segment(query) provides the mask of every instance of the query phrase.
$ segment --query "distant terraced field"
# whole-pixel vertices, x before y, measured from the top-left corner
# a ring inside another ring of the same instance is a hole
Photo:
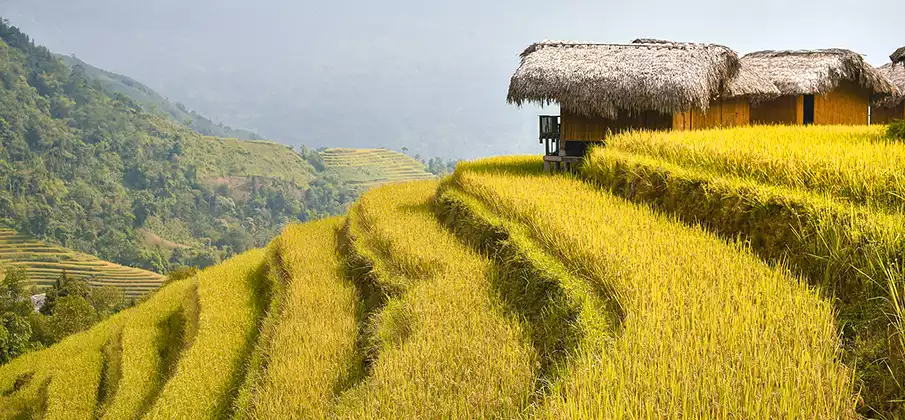
[[[362,149],[332,148],[319,152],[328,168],[350,184],[359,185],[365,188],[389,183],[413,180],[419,180],[436,178],[433,174],[427,172],[424,164],[413,158],[401,153],[386,149]]]
[[[24,267],[32,280],[39,286],[50,286],[58,279],[63,271],[75,278],[87,278],[90,285],[98,287],[106,285],[113,285],[122,289],[127,297],[138,297],[159,288],[165,277],[159,274],[141,269],[123,266],[98,259],[90,255],[78,253],[72,250],[48,244],[29,236],[20,234],[10,228],[0,227],[0,266],[17,266]]]

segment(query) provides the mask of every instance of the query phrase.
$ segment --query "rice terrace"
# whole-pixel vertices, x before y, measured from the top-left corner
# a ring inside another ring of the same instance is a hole
[[[402,153],[386,149],[361,149],[331,148],[319,152],[328,169],[357,187],[367,188],[388,183],[415,180],[430,179],[434,176],[426,171],[423,163]]]
[[[165,276],[145,270],[123,266],[98,259],[90,255],[78,253],[71,250],[48,244],[25,235],[19,234],[13,230],[0,226],[0,266],[8,266],[24,268],[32,280],[39,286],[49,286],[64,273],[75,278],[85,278],[93,286],[113,285],[121,289],[128,298],[138,298],[159,288]]]
[[[190,89],[189,99],[274,133],[282,126],[269,118],[303,118],[290,128],[312,136],[311,148],[262,139],[257,132],[218,124],[134,80],[49,51],[0,18],[0,419],[677,419],[905,419],[905,46],[874,65],[849,48],[736,50],[722,44],[639,38],[606,43],[544,40],[511,51],[503,85],[491,97],[530,122],[530,135],[494,132],[486,109],[465,104],[446,109],[459,125],[436,119],[426,99],[410,110],[406,102],[439,97],[447,84],[481,98],[482,86],[464,87],[443,76],[482,73],[478,58],[462,68],[457,50],[395,53],[431,40],[427,33],[449,29],[436,20],[405,27],[407,16],[383,16],[373,7],[366,18],[390,23],[364,50],[349,33],[319,35],[300,50],[290,44],[256,81],[266,98],[241,90],[255,109],[237,109],[230,92]],[[205,54],[191,53],[195,61],[179,76],[191,79],[196,71],[225,85],[235,71],[232,63],[204,64]],[[79,319],[74,302],[101,302],[114,285],[132,301]],[[300,66],[300,55],[317,86],[268,85],[284,66]],[[534,143],[537,154],[492,153],[496,136]],[[456,143],[471,156],[422,159],[421,155]],[[328,111],[345,96],[317,97],[322,89],[356,97],[340,115]],[[401,147],[380,148],[386,126],[396,130]],[[448,67],[428,83],[418,80],[435,60]],[[272,111],[285,95],[305,105]],[[367,23],[345,4],[349,27]],[[382,54],[392,56],[378,72],[370,68]],[[64,288],[69,277],[88,280],[78,287]],[[304,25],[316,26],[322,17],[316,11]],[[318,135],[317,121],[330,126],[328,135]]]

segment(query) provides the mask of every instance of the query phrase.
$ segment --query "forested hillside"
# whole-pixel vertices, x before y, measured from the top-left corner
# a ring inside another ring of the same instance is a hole
[[[177,122],[185,125],[201,134],[220,137],[228,137],[249,140],[262,139],[258,134],[247,130],[237,129],[219,123],[215,123],[203,115],[188,109],[180,103],[174,103],[147,86],[131,78],[95,67],[73,56],[58,55],[56,56],[72,69],[78,68],[91,80],[99,83],[104,93],[111,96],[119,93],[128,97],[142,106],[146,112],[161,113]]]
[[[252,142],[206,137],[146,111],[135,101],[122,94],[109,92],[80,65],[70,69],[53,54],[4,21],[0,25],[0,223],[30,235],[108,260],[161,272],[183,264],[207,266],[229,255],[268,242],[286,222],[342,212],[355,194],[307,162],[321,162],[315,152],[297,152],[276,143]]]

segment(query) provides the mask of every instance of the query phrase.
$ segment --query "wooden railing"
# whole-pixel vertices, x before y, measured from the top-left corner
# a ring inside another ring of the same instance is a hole
[[[548,156],[554,156],[559,154],[560,146],[560,134],[561,136],[560,116],[556,115],[539,115],[539,142],[545,145],[545,154]]]

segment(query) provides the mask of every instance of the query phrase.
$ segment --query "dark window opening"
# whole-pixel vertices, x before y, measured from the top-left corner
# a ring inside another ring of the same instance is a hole
[[[605,144],[601,141],[564,141],[563,148],[565,152],[565,156],[571,156],[584,157],[592,146],[596,145]]]
[[[810,125],[814,123],[814,95],[804,95],[803,100],[803,125]]]

